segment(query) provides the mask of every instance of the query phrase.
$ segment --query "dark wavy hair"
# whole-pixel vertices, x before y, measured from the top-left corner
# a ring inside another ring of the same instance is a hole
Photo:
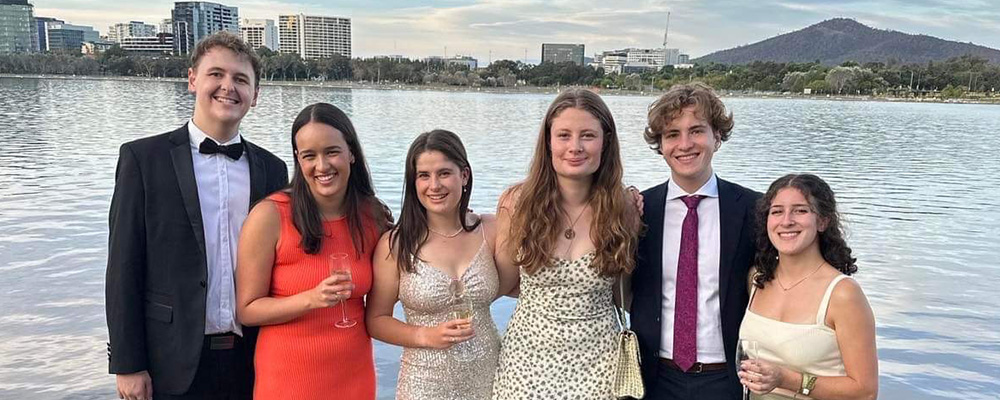
[[[294,157],[294,168],[293,177],[287,190],[291,198],[293,223],[301,236],[300,247],[308,254],[318,254],[325,235],[321,213],[303,174],[297,155],[298,149],[296,141],[297,134],[302,127],[311,122],[323,123],[341,132],[355,161],[351,164],[344,202],[344,209],[356,254],[358,259],[370,246],[374,247],[375,243],[366,243],[364,237],[364,220],[370,219],[379,233],[384,232],[392,224],[392,215],[388,207],[376,197],[370,173],[354,127],[347,115],[337,107],[326,103],[315,103],[304,108],[297,116],[292,127],[291,141]]]
[[[457,214],[463,230],[467,232],[474,230],[480,223],[479,219],[470,224],[465,217],[467,215],[473,184],[472,170],[464,147],[458,135],[446,130],[434,130],[420,134],[413,140],[406,157],[402,207],[398,224],[391,232],[389,242],[390,248],[396,254],[397,265],[402,272],[414,273],[414,259],[426,241],[428,236],[426,209],[419,200],[415,184],[417,176],[417,160],[421,154],[431,151],[441,152],[448,160],[456,164],[460,171],[468,171],[468,182],[463,186]]]
[[[818,218],[826,222],[826,227],[817,237],[821,254],[825,261],[846,275],[851,275],[857,271],[856,258],[852,256],[852,251],[844,239],[841,218],[837,208],[834,193],[830,186],[818,176],[810,174],[788,174],[774,181],[757,205],[756,216],[758,225],[756,263],[757,274],[753,277],[754,285],[761,288],[774,278],[778,262],[778,253],[768,237],[767,222],[772,201],[780,190],[790,188],[800,191],[807,200],[813,212],[817,214]]]
[[[699,117],[706,119],[720,142],[728,141],[734,122],[732,113],[727,111],[721,100],[711,87],[701,82],[694,82],[687,84],[680,84],[672,86],[669,90],[650,105],[648,109],[647,124],[643,135],[646,142],[656,153],[661,154],[661,139],[671,121],[679,116],[685,107],[694,106]]]
[[[591,238],[597,242],[593,266],[601,276],[611,276],[631,272],[635,265],[635,256],[641,222],[633,201],[622,184],[623,172],[617,128],[611,113],[604,101],[597,94],[585,89],[570,89],[559,94],[550,105],[540,128],[528,175],[524,181],[507,190],[501,197],[501,205],[509,201],[514,203],[511,218],[510,237],[507,242],[508,250],[515,255],[514,262],[529,274],[533,274],[550,263],[552,249],[561,233],[562,217],[569,217],[560,205],[561,196],[552,159],[551,138],[552,123],[565,109],[574,108],[588,112],[600,122],[604,142],[598,169],[592,176],[591,192],[587,201],[594,213],[590,231]]]

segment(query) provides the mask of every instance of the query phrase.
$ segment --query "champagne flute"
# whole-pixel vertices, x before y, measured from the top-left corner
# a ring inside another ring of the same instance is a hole
[[[448,314],[450,320],[467,319],[471,321],[473,317],[473,310],[471,302],[465,298],[465,288],[463,282],[459,279],[453,278],[449,284],[449,292],[454,303],[451,307]],[[455,344],[451,347],[449,352],[453,358],[461,362],[468,362],[476,359],[475,349],[469,341],[459,343]],[[462,327],[469,327],[467,325]]]
[[[351,266],[348,259],[348,254],[344,253],[335,253],[329,256],[329,271],[331,275],[342,275],[346,277],[348,281],[351,281]],[[349,328],[356,325],[357,321],[347,318],[346,313],[346,304],[343,298],[340,301],[342,312],[342,319],[334,324],[338,328]]]
[[[741,367],[742,361],[755,360],[758,358],[758,344],[756,340],[740,339],[737,344],[736,353],[736,365],[737,373],[743,369]],[[750,393],[747,387],[743,384],[743,400],[748,400],[750,396]]]

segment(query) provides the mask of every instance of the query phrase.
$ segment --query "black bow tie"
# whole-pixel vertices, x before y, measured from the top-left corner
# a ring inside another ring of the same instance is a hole
[[[203,154],[215,154],[220,153],[225,155],[234,160],[239,160],[244,151],[244,143],[240,142],[229,145],[219,145],[214,141],[208,138],[207,138],[199,145],[199,152]]]

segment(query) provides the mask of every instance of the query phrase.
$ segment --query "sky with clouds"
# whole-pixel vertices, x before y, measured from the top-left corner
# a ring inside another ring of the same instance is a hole
[[[794,31],[830,18],[847,17],[876,28],[887,29],[1000,48],[1000,0],[679,0],[669,1],[617,0],[443,0],[439,1],[399,0],[348,1],[340,0],[229,0],[218,3],[239,7],[240,17],[277,19],[277,15],[301,13],[352,18],[353,52],[356,57],[395,54],[416,58],[432,55],[472,55],[484,63],[491,59],[539,60],[541,43],[584,43],[588,57],[600,51],[629,47],[661,47],[668,10],[670,15],[669,47],[677,47],[694,58],[715,51],[755,42],[779,34]],[[108,24],[133,20],[155,23],[169,16],[174,2],[170,0],[31,0],[37,16],[55,17],[76,24],[90,25],[106,34]]]

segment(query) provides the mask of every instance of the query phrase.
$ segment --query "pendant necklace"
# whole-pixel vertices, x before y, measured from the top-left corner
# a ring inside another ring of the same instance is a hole
[[[564,230],[563,235],[568,241],[574,239],[576,234],[574,229],[575,225],[582,216],[582,215],[586,210],[587,206],[584,206],[576,218],[572,222],[568,228]]]
[[[812,272],[811,272],[790,286],[786,288],[781,282],[775,273],[775,280],[778,284],[784,291],[788,291],[795,287],[814,274],[826,263],[824,259]]]

